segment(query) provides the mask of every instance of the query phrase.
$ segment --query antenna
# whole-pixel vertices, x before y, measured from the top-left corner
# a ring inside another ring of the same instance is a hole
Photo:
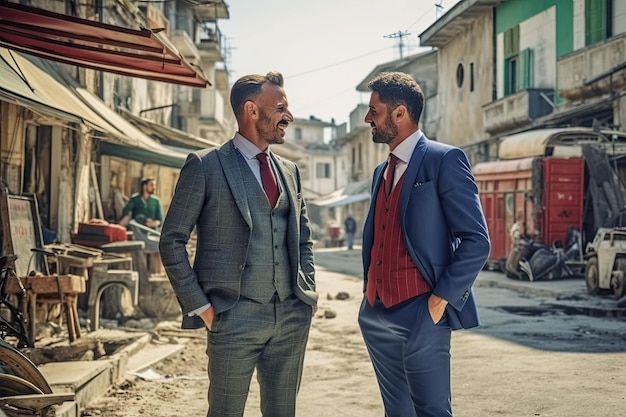
[[[398,42],[397,46],[399,50],[400,59],[403,58],[403,51],[404,45],[403,38],[408,36],[412,34],[406,31],[397,31],[397,32],[387,35],[383,36],[386,38],[397,38]]]
[[[438,1],[435,5],[436,11],[435,9],[436,15],[436,20],[438,20],[439,19],[444,8],[442,4],[442,0],[438,0]]]

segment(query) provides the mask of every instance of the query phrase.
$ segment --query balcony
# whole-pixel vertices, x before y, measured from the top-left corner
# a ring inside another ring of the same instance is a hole
[[[553,109],[554,91],[550,89],[527,89],[487,104],[483,106],[483,114],[485,131],[491,134],[500,133],[527,126],[531,124],[533,120],[551,113]]]
[[[223,45],[225,41],[225,38],[221,32],[216,22],[203,22],[199,28],[198,35],[198,41],[196,44],[197,47],[203,62],[220,62],[224,60],[225,55]]]
[[[186,31],[182,30],[174,30],[170,36],[170,40],[182,55],[186,58],[194,62],[200,62],[200,57],[199,52],[193,40]]]
[[[578,101],[592,97],[598,97],[614,91],[624,90],[626,86],[626,38],[626,33],[594,44],[561,57],[558,61],[558,87],[560,95],[568,101]]]

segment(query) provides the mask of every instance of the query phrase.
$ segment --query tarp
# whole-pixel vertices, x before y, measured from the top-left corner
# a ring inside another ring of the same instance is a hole
[[[579,145],[584,142],[601,143],[609,143],[607,137],[601,132],[596,132],[592,128],[580,127],[574,127],[570,128],[562,128],[540,129],[523,132],[500,138],[499,153],[499,159],[515,159],[540,156],[546,156],[549,147],[559,146],[561,149]],[[581,152],[580,148],[573,150],[567,155],[559,155],[562,156],[580,156]]]

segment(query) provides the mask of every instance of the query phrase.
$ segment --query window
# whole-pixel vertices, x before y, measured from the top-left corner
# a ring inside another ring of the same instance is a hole
[[[464,71],[463,64],[461,63],[459,63],[457,67],[456,74],[456,81],[457,85],[459,88],[463,85],[464,77]]]
[[[508,57],[505,61],[505,71],[504,75],[505,83],[504,90],[506,96],[533,87],[533,54],[532,49],[527,48],[517,53],[516,55]]]
[[[513,56],[515,57],[510,58],[505,61],[505,95],[513,94],[517,92],[517,56]]]
[[[474,90],[474,62],[470,63],[470,77],[469,84],[470,82],[469,88],[470,92],[473,92]]]
[[[298,127],[296,127],[295,130],[295,139],[298,140],[302,140],[302,128]]]
[[[504,61],[504,94],[509,95],[528,88],[532,86],[532,52],[529,48],[520,52],[520,32],[519,25],[511,28],[503,33]]]
[[[316,177],[319,178],[330,178],[330,175],[331,167],[329,163],[317,163],[316,166]]]
[[[586,46],[606,39],[612,35],[611,20],[611,1],[607,0],[585,0],[585,36]]]

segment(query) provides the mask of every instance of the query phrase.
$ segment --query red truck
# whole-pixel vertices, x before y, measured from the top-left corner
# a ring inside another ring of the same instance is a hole
[[[624,172],[621,165],[626,156],[626,132],[598,131],[588,128],[558,128],[533,130],[505,137],[500,140],[499,161],[477,163],[473,169],[488,227],[492,245],[491,253],[487,264],[487,268],[504,270],[504,263],[513,243],[510,230],[518,215],[522,217],[522,233],[530,237],[539,239],[548,245],[559,242],[565,247],[569,228],[575,228],[582,235],[581,252],[587,240],[592,240],[598,227],[614,218],[617,211],[623,208],[624,202],[619,172]]]

